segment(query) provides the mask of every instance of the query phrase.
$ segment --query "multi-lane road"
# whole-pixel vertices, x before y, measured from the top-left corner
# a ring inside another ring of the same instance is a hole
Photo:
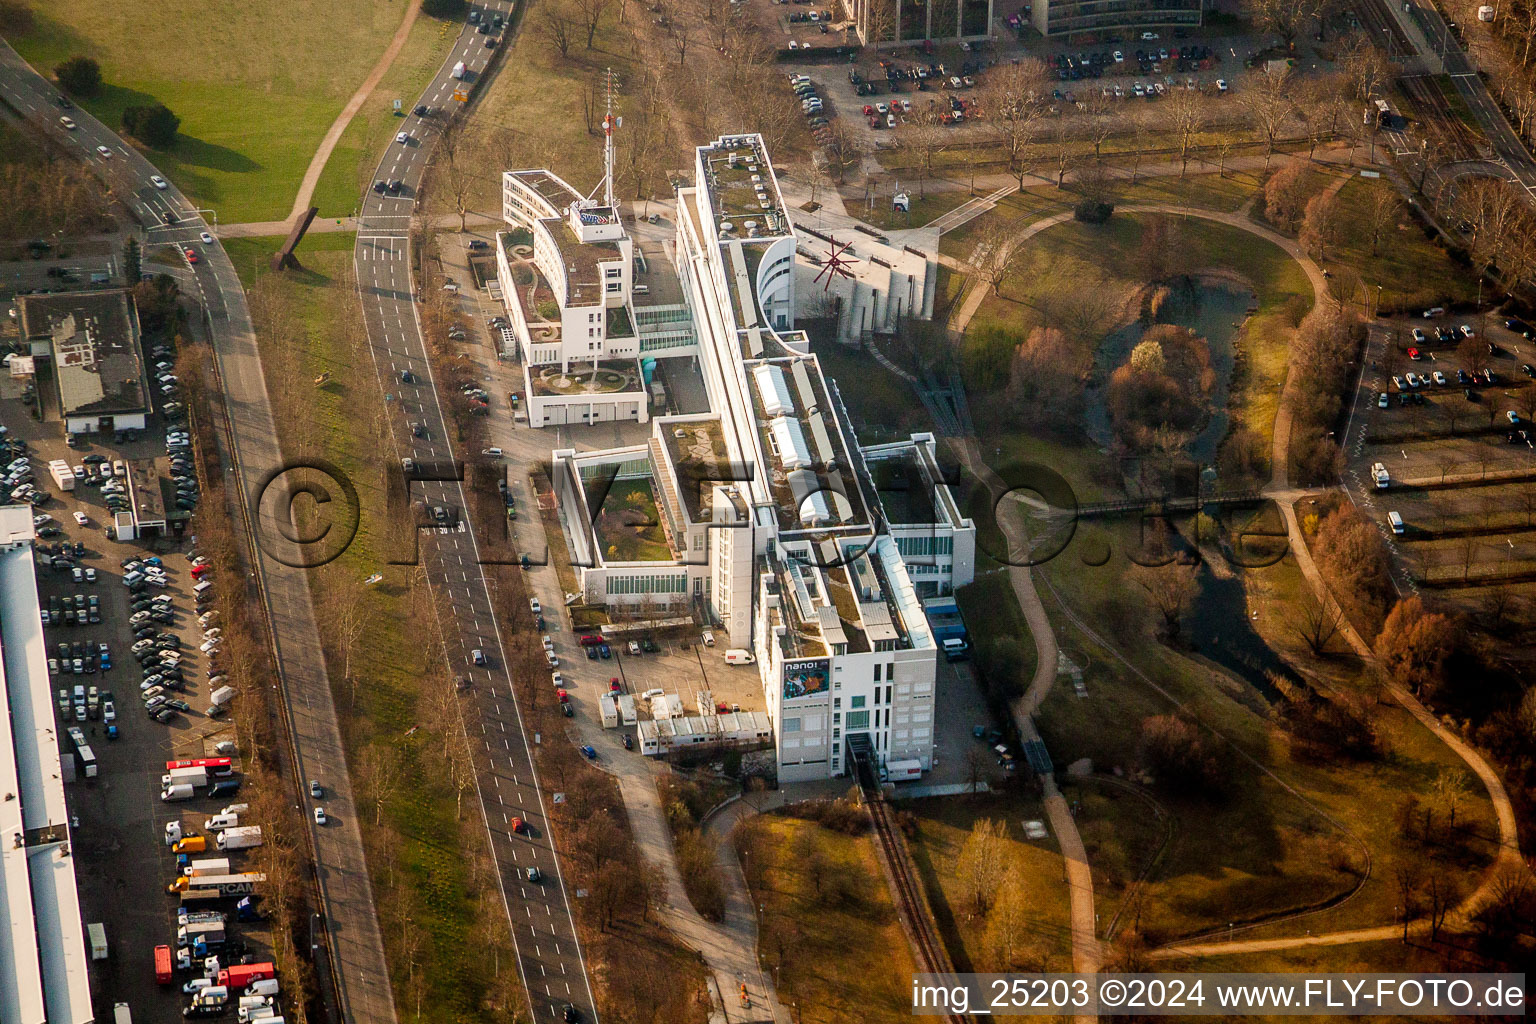
[[[1478,74],[1474,64],[1434,3],[1429,0],[1413,0],[1400,4],[1395,0],[1381,0],[1389,16],[1401,22],[1409,21],[1421,31],[1430,51],[1422,56],[1436,60],[1449,76],[1501,162],[1508,170],[1516,184],[1524,188],[1528,197],[1536,196],[1536,161],[1514,130]]]
[[[258,535],[255,583],[273,628],[279,671],[298,759],[294,769],[299,779],[318,779],[327,786],[326,808],[337,824],[312,830],[319,886],[337,970],[340,1006],[344,1019],[355,1024],[392,1024],[396,1021],[385,958],[341,740],[305,574],[279,546],[292,527],[276,528],[287,507],[269,500],[262,503],[263,513],[247,525]],[[204,242],[210,226],[171,182],[163,190],[152,183],[161,174],[144,156],[83,110],[61,108],[57,90],[0,40],[0,94],[10,106],[63,146],[79,146],[81,159],[101,175],[145,229],[145,246],[192,247],[199,255],[197,264],[184,264],[178,276],[185,292],[195,292],[209,315],[196,329],[208,331],[220,376],[229,428],[236,508],[250,509],[266,481],[284,464],[245,296],[233,264],[217,241]],[[68,115],[76,125],[73,130],[62,127],[57,118]]]
[[[596,1021],[594,1001],[529,745],[505,667],[507,663],[472,530],[443,528],[424,535],[419,552],[434,587],[447,597],[443,626],[451,676],[474,680],[476,697],[465,702],[466,727],[486,748],[478,786],[523,980],[535,1022],[561,1021],[570,1005],[577,1020]],[[382,391],[396,396],[412,429],[394,419],[402,450],[420,466],[449,464],[454,457],[415,308],[409,230],[417,195],[439,127],[447,118],[467,116],[454,94],[467,83],[452,78],[451,69],[461,61],[469,70],[468,82],[477,84],[494,52],[474,26],[467,24],[440,70],[411,109],[432,108],[425,118],[412,113],[400,122],[411,141],[392,144],[380,162],[375,180],[402,183],[398,194],[366,192],[359,219],[356,266],[360,295]],[[465,510],[465,496],[459,481],[414,481],[412,498]],[[511,3],[495,2],[476,6],[486,16],[511,13]],[[538,868],[543,882],[528,882],[530,868]],[[476,650],[483,651],[488,665],[475,665]],[[512,831],[515,818],[527,823],[522,833]],[[414,384],[401,380],[407,370]]]

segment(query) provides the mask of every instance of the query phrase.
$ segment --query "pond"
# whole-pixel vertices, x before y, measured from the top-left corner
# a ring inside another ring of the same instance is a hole
[[[1202,282],[1190,289],[1177,289],[1161,307],[1156,322],[1182,326],[1207,340],[1216,380],[1211,397],[1212,411],[1209,421],[1185,449],[1185,456],[1204,465],[1212,462],[1229,426],[1227,407],[1234,356],[1234,341],[1256,299],[1248,288],[1230,282]],[[1125,361],[1149,325],[1139,320],[1106,336],[1096,352],[1094,380],[1106,383],[1111,372]],[[1093,442],[1106,449],[1113,445],[1115,438],[1100,384],[1095,384],[1086,390],[1085,430]]]
[[[1268,701],[1273,702],[1277,695],[1267,673],[1272,672],[1287,678],[1295,677],[1280,657],[1252,627],[1241,572],[1216,574],[1205,566],[1199,577],[1200,586],[1189,607],[1186,619],[1186,638],[1197,652],[1250,684]]]

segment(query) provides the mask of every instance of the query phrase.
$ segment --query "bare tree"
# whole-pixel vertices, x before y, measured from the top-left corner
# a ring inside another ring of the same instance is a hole
[[[899,136],[901,144],[912,151],[916,158],[916,167],[918,171],[919,196],[924,198],[926,181],[932,176],[934,160],[948,147],[950,135],[943,127],[929,123],[919,123],[903,128]]]
[[[365,800],[374,804],[374,826],[381,825],[385,808],[397,791],[404,766],[398,748],[377,740],[365,748],[359,762],[357,771],[361,790]]]
[[[578,16],[569,4],[568,0],[549,0],[540,4],[536,15],[539,34],[554,46],[562,59],[567,59],[579,25]]]
[[[575,0],[576,7],[586,39],[586,47],[589,51],[594,45],[595,34],[603,17],[614,0]]]
[[[1407,943],[1410,922],[1421,914],[1419,898],[1424,883],[1421,865],[1415,860],[1406,858],[1398,861],[1394,869],[1394,877],[1398,899],[1398,907],[1403,926],[1402,942]]]
[[[671,36],[673,44],[679,59],[679,66],[685,65],[687,52],[691,39],[689,30],[686,25],[674,25]]]
[[[1326,607],[1308,593],[1304,593],[1303,599],[1290,610],[1288,622],[1291,632],[1305,643],[1314,656],[1323,656],[1340,630],[1341,615],[1337,607]]]
[[[1351,34],[1339,42],[1340,63],[1355,99],[1362,105],[1379,95],[1386,85],[1396,74],[1387,54],[1362,34]]]
[[[357,579],[355,571],[344,567],[338,562],[329,567],[323,589],[325,621],[342,657],[342,676],[348,685],[354,707],[356,700],[356,680],[352,671],[352,662],[357,644],[367,632],[373,621],[374,609],[365,585]]]
[[[1319,262],[1325,261],[1331,248],[1342,241],[1343,235],[1336,195],[1325,191],[1314,196],[1307,202],[1300,235],[1300,240]]]
[[[1045,101],[1048,77],[1044,64],[1033,58],[991,68],[982,81],[979,98],[984,110],[988,112],[984,126],[1005,152],[1009,173],[1016,177],[1020,191],[1031,168],[1030,151],[1036,141],[1048,112]]]
[[[1375,187],[1365,209],[1367,233],[1371,239],[1371,256],[1378,255],[1380,244],[1385,234],[1395,226],[1403,208],[1395,189],[1389,185]]]
[[[1156,567],[1137,565],[1131,570],[1130,577],[1146,595],[1150,604],[1161,618],[1161,635],[1170,641],[1180,635],[1182,613],[1198,587],[1196,566],[1175,564]]]
[[[965,765],[965,777],[971,793],[977,793],[983,780],[985,779],[987,770],[987,756],[982,748],[971,744],[967,749],[967,753]]]
[[[1023,254],[1023,249],[1015,243],[1013,224],[998,216],[986,216],[981,222],[975,247],[972,252],[971,261],[978,273],[991,287],[994,295],[1000,294],[1001,283],[1013,272]]]
[[[1185,177],[1189,155],[1194,140],[1206,126],[1206,108],[1204,98],[1193,90],[1176,91],[1166,107],[1168,132],[1177,136],[1178,153],[1181,166],[1180,179]]]
[[[465,139],[465,120],[456,120],[445,126],[440,134],[437,146],[438,166],[440,170],[439,179],[447,197],[460,218],[460,232],[465,230],[469,199],[475,187],[479,163]]]
[[[1282,67],[1274,69],[1268,67],[1253,70],[1245,78],[1245,86],[1241,94],[1242,104],[1255,127],[1266,141],[1266,159],[1264,170],[1268,172],[1276,144],[1281,132],[1294,113],[1289,87],[1289,69]]]
[[[1266,32],[1274,32],[1282,37],[1288,48],[1292,46],[1309,13],[1304,0],[1243,0],[1242,7],[1244,12],[1257,28]]]
[[[995,897],[1000,883],[1007,872],[1007,831],[1005,822],[983,818],[976,821],[962,847],[957,864],[957,872],[977,913],[985,913]]]
[[[868,45],[894,40],[899,18],[897,0],[865,0],[865,22],[863,28],[864,43]]]

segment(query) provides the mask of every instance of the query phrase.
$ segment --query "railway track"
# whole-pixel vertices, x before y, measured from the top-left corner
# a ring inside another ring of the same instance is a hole
[[[1383,0],[1359,0],[1352,9],[1370,41],[1383,49],[1391,60],[1402,60],[1417,57],[1417,52],[1394,19],[1382,8]]]
[[[893,894],[899,914],[909,922],[916,949],[917,968],[920,973],[944,974],[952,972],[952,965],[937,934],[923,898],[920,883],[915,876],[903,842],[896,829],[889,804],[882,799],[876,790],[861,779],[861,786],[878,841],[884,851],[894,885]],[[951,1012],[944,1019],[951,1024],[968,1024],[967,1016]]]
[[[1441,163],[1481,159],[1486,156],[1488,148],[1486,139],[1467,125],[1455,112],[1433,77],[1421,75],[1402,76],[1398,81],[1399,88],[1413,106],[1415,115],[1428,134],[1437,138],[1445,151]]]

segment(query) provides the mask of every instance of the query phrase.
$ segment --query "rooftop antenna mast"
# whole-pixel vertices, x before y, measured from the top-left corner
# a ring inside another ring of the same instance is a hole
[[[614,157],[613,134],[615,128],[622,126],[622,118],[616,116],[613,112],[614,89],[618,82],[618,74],[611,68],[606,68],[603,75],[605,84],[604,149],[604,193],[605,205],[611,209],[617,210],[613,188],[614,168]]]

